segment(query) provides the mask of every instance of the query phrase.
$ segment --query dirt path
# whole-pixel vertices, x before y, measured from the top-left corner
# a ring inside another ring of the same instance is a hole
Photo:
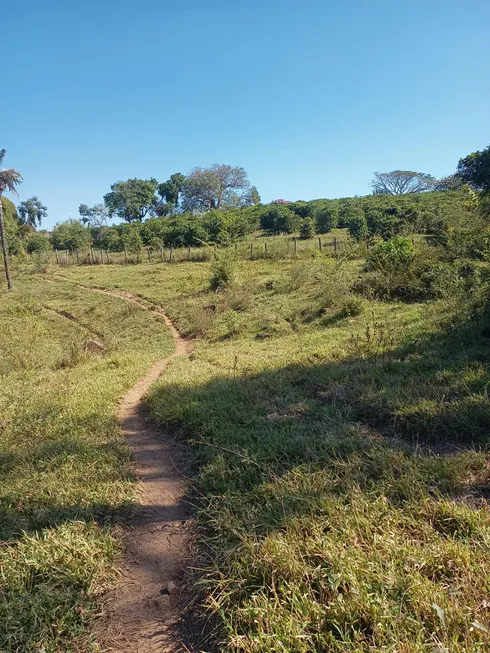
[[[184,340],[164,313],[147,307],[134,295],[126,292],[101,290],[83,286],[83,288],[129,301],[159,316],[172,332],[176,350],[172,355],[155,363],[146,376],[142,378],[123,397],[118,412],[118,418],[135,462],[136,473],[142,482],[141,496],[126,537],[126,560],[122,580],[107,599],[106,616],[101,623],[98,634],[104,651],[123,653],[143,653],[188,651],[182,640],[179,624],[182,576],[191,555],[191,512],[184,499],[188,488],[183,473],[187,466],[181,448],[162,431],[150,426],[140,414],[142,397],[172,359],[188,353],[188,343]]]

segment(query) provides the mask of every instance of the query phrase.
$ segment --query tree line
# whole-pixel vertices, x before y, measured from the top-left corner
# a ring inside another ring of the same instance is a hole
[[[93,246],[112,251],[120,251],[126,248],[136,252],[144,246],[156,249],[162,247],[199,246],[205,244],[227,245],[259,229],[271,234],[299,233],[303,239],[328,232],[337,227],[348,229],[352,237],[358,240],[369,238],[388,240],[400,234],[419,233],[432,234],[442,243],[457,231],[472,232],[474,237],[485,238],[488,231],[487,219],[490,214],[490,146],[460,159],[455,173],[439,181],[425,173],[397,170],[386,173],[373,173],[372,196],[292,202],[277,200],[265,205],[261,203],[257,188],[251,184],[243,167],[215,163],[207,168],[194,167],[187,175],[175,172],[162,184],[155,179],[130,179],[114,183],[102,202],[91,207],[84,203],[79,206],[80,219],[56,224],[51,233],[36,231],[47,214],[47,209],[36,196],[20,203],[18,207],[1,195],[6,191],[15,193],[23,178],[15,169],[0,170],[0,232],[7,278],[8,274],[8,254],[42,251],[52,248],[73,250]],[[121,219],[121,224],[109,225],[113,218]],[[0,153],[0,166],[5,155],[3,149]]]

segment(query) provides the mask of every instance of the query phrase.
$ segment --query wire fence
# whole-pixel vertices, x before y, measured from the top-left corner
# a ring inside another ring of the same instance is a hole
[[[27,255],[28,259],[38,260],[42,258],[44,264],[56,264],[63,267],[81,265],[105,265],[109,264],[130,265],[162,263],[173,264],[187,262],[202,262],[215,260],[223,256],[233,257],[238,260],[258,260],[263,259],[282,260],[306,258],[320,256],[335,258],[347,256],[354,258],[365,258],[373,244],[369,241],[358,242],[346,235],[338,237],[319,237],[311,239],[276,237],[264,237],[220,247],[214,244],[197,247],[162,247],[158,249],[147,247],[136,250],[125,249],[121,251],[112,251],[101,248],[76,248],[72,250],[54,250],[40,254]],[[430,242],[433,236],[425,235],[412,236],[412,242]]]

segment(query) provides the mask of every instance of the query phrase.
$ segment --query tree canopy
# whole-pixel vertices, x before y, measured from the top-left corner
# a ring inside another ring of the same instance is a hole
[[[163,215],[167,213],[173,213],[178,206],[180,197],[186,178],[183,174],[174,172],[166,182],[161,183],[158,187],[158,193],[162,199],[162,201],[165,200],[165,206],[160,205],[158,212]]]
[[[107,224],[109,217],[109,211],[106,205],[102,204],[98,204],[90,207],[86,204],[80,204],[79,209],[79,213],[81,217],[81,221],[85,224],[95,227],[99,227]]]
[[[490,192],[490,146],[484,149],[470,154],[459,161],[457,169],[457,174],[467,183],[476,190],[481,190],[485,192]]]
[[[214,164],[208,168],[195,167],[187,176],[183,186],[183,209],[195,212],[203,212],[228,207],[236,207],[247,204],[247,194],[251,189],[247,174],[243,167],[223,164]]]
[[[148,214],[152,214],[157,203],[156,191],[159,183],[153,178],[146,180],[133,178],[123,181],[117,182],[111,186],[111,192],[104,195],[104,202],[108,210],[110,217],[116,216],[128,222],[136,221],[137,220],[142,221]]]
[[[41,203],[37,196],[34,196],[22,202],[18,205],[18,212],[22,223],[27,224],[33,227],[40,226],[43,218],[47,217],[47,207]]]
[[[73,219],[55,225],[51,235],[52,244],[55,249],[66,249],[72,251],[91,245],[92,239],[89,230],[84,227],[80,221]]]
[[[435,178],[428,174],[409,171],[396,170],[384,173],[374,172],[374,179],[371,183],[373,190],[373,194],[378,194],[397,195],[419,193],[433,189],[436,182]]]

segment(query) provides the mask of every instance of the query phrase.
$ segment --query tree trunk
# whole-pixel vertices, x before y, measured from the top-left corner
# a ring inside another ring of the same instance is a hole
[[[1,200],[1,193],[0,196],[0,236],[2,248],[3,255],[4,259],[5,273],[9,291],[12,291],[13,288],[10,276],[8,260],[6,238],[4,222],[3,215],[3,208]]]

